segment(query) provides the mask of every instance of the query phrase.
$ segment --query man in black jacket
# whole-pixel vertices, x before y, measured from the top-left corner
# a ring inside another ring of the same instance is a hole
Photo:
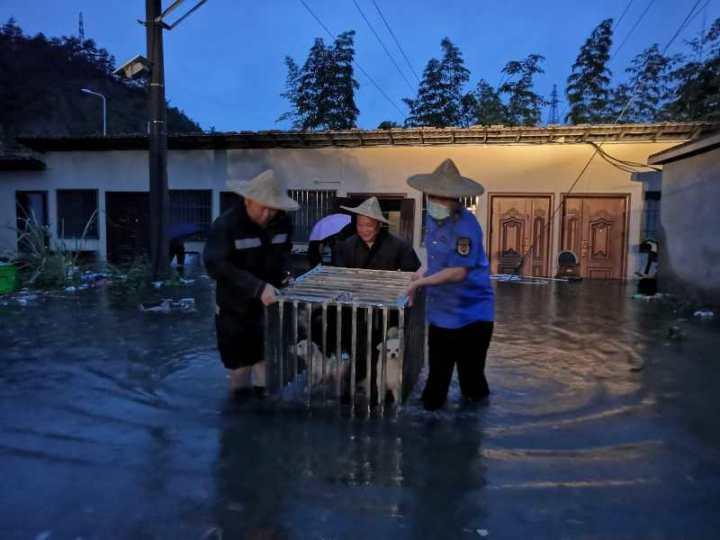
[[[336,244],[336,258],[335,265],[341,267],[396,271],[415,272],[420,268],[421,264],[413,248],[403,240],[392,235],[383,225],[389,223],[382,213],[378,198],[372,197],[356,207],[340,207],[356,215],[356,234],[344,241]],[[336,317],[335,311],[331,309],[328,313],[327,326],[327,334],[331,336],[328,342],[328,354],[335,352],[336,344]],[[343,309],[343,330],[341,339],[343,350],[349,350],[351,339],[351,312],[347,309]],[[360,351],[357,363],[357,380],[364,378],[366,373],[364,341],[358,345]],[[320,336],[322,331],[322,322],[319,312],[313,317],[313,336]],[[380,331],[374,331],[372,343],[373,352],[381,339]],[[367,322],[360,318],[358,335],[364,335]],[[398,324],[396,314],[390,318],[390,327]]]
[[[413,248],[404,241],[389,233],[382,225],[388,224],[388,220],[383,216],[379,202],[376,197],[372,197],[356,207],[340,207],[357,215],[356,224],[356,234],[337,245],[336,266],[381,270],[396,270],[414,272],[420,268],[420,262]]]
[[[264,358],[263,325],[264,319],[263,306],[276,302],[279,287],[286,285],[291,274],[291,249],[292,225],[286,212],[299,209],[298,204],[287,195],[287,188],[271,169],[248,181],[230,181],[227,186],[240,196],[239,202],[215,220],[208,236],[204,252],[204,263],[209,275],[217,281],[215,320],[219,352],[224,366],[229,370],[231,392],[238,394],[250,393],[253,384],[257,395],[264,394],[266,365]]]

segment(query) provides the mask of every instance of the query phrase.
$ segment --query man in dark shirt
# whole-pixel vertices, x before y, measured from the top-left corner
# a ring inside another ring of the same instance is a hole
[[[413,248],[403,240],[392,235],[382,224],[388,225],[388,221],[383,214],[377,197],[372,197],[356,207],[340,207],[356,215],[356,234],[344,241],[336,244],[336,266],[362,269],[416,272],[422,265]],[[328,312],[327,326],[328,342],[328,354],[335,352],[336,341],[333,337],[337,333],[336,314],[332,308]],[[351,343],[351,311],[343,308],[343,327],[341,343],[343,350],[348,351]],[[362,380],[366,374],[364,343],[360,342],[356,376],[358,381]],[[313,317],[313,336],[322,336],[322,321],[319,312]],[[372,325],[379,330],[373,331],[372,346],[373,352],[382,339],[379,329],[379,325],[377,321]],[[358,335],[364,335],[367,322],[362,317],[358,322]],[[392,315],[389,322],[390,326],[398,325],[397,314]]]
[[[356,234],[337,245],[337,255],[336,266],[381,270],[396,270],[414,272],[420,268],[420,262],[413,248],[404,241],[388,232],[382,225],[388,224],[388,220],[383,216],[379,202],[376,197],[372,197],[356,207],[340,207],[357,215],[356,224]]]
[[[204,253],[204,263],[209,275],[217,281],[215,320],[219,352],[224,366],[229,370],[231,392],[245,394],[251,392],[251,377],[257,395],[264,394],[266,365],[264,358],[263,326],[264,320],[263,305],[273,304],[277,299],[277,288],[286,284],[291,274],[291,247],[292,225],[285,211],[298,210],[298,204],[288,196],[286,185],[269,169],[249,181],[230,181],[227,186],[241,196],[236,205],[216,219],[208,235]]]

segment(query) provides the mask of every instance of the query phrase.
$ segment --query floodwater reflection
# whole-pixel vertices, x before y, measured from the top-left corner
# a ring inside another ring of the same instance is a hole
[[[227,398],[225,376],[215,351],[210,287],[202,282],[176,293],[196,296],[196,314],[139,314],[135,307],[111,305],[100,291],[42,301],[35,306],[0,306],[0,537],[29,539],[48,532],[51,538],[473,538],[486,531],[491,538],[626,537],[638,538],[717,537],[720,520],[711,503],[720,496],[720,392],[715,351],[720,343],[717,321],[679,321],[669,306],[633,301],[631,288],[617,282],[544,285],[497,284],[498,311],[495,335],[488,356],[488,376],[493,392],[488,406],[462,406],[454,381],[447,410],[427,414],[417,403],[417,394],[396,414],[380,419],[352,418],[335,410],[311,410],[270,401],[237,403]],[[681,324],[687,340],[667,341],[668,326]]]

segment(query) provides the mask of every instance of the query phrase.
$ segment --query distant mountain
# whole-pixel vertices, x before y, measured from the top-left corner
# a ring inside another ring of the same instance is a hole
[[[102,133],[102,111],[100,98],[80,92],[85,88],[104,94],[107,99],[107,134],[142,133],[147,132],[147,94],[144,81],[125,81],[113,75],[115,60],[105,49],[98,48],[93,40],[80,41],[77,37],[46,38],[42,33],[32,37],[25,34],[12,18],[0,30],[0,140],[10,147],[16,135],[67,135],[76,136]],[[176,107],[168,107],[168,131],[172,133],[185,132],[202,132],[200,126]]]

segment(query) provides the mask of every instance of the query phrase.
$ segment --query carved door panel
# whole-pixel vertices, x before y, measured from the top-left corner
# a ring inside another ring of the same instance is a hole
[[[547,276],[549,269],[550,234],[548,228],[548,222],[551,211],[551,201],[549,196],[516,195],[492,195],[491,200],[491,227],[487,248],[493,273],[512,273],[525,254],[525,259],[518,273],[522,275]]]
[[[563,212],[562,249],[573,251],[579,258],[581,276],[591,279],[623,279],[625,258],[627,248],[626,227],[627,198],[623,196],[608,196],[592,197],[570,196],[565,198]]]

